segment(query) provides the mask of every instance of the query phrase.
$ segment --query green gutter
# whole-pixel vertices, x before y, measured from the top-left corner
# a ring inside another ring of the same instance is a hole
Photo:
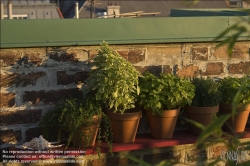
[[[86,45],[99,45],[104,40],[111,44],[129,44],[160,43],[189,42],[204,42],[211,41],[225,29],[229,26],[230,17],[178,17],[174,18],[168,17],[160,17],[156,18],[134,18],[86,19],[55,19],[47,20],[49,19],[39,20],[1,20],[1,48],[28,47],[59,46]],[[246,39],[243,35],[242,40]]]

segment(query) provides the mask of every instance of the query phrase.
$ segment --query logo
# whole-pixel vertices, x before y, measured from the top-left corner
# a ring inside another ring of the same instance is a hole
[[[244,150],[239,150],[239,148],[235,151],[236,150],[222,151],[220,154],[220,159],[226,161],[230,160],[232,161],[236,161],[236,166],[237,164],[238,163],[243,161],[247,161],[247,159],[248,151]]]

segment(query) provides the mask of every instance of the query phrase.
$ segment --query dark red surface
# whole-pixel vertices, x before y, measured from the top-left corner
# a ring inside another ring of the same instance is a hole
[[[153,139],[149,133],[145,134],[141,134],[137,135],[134,143],[125,143],[127,144],[121,143],[114,143],[112,144],[113,150],[113,152],[127,151],[144,149],[147,148],[164,147],[180,145],[187,144],[192,144],[196,142],[197,136],[195,135],[190,134],[188,131],[184,130],[179,130],[181,131],[175,131],[173,138],[167,139],[162,140],[162,139]],[[93,147],[86,149],[81,148],[81,149],[73,147],[68,147],[66,150],[68,155],[75,155],[73,156],[83,155],[83,153],[79,154],[77,151],[81,150],[82,151],[86,151],[85,155],[92,154],[96,154],[96,152],[95,147]],[[246,129],[245,132],[239,133],[237,134],[240,135],[240,138],[250,138],[250,129]],[[101,144],[101,152],[106,153],[109,151],[108,146],[109,145],[105,142]],[[57,151],[55,150],[64,151],[64,147],[59,147],[61,148],[55,148],[50,150]],[[48,153],[50,154],[45,154],[48,155],[62,155],[62,153]],[[12,147],[8,149],[11,150],[19,150],[14,147]],[[75,153],[68,153],[70,151],[75,151]],[[23,155],[26,153],[20,153]],[[36,154],[39,155],[43,155],[41,154]],[[17,155],[19,154],[14,154]]]
[[[132,150],[136,150],[148,148],[161,147],[173,146],[177,145],[194,143],[196,140],[197,136],[191,134],[187,131],[175,131],[173,138],[167,139],[156,139],[152,138],[150,134],[141,134],[137,135],[134,143],[125,143],[127,144],[121,143],[113,143],[113,152],[125,151]],[[104,151],[102,152],[107,152],[107,145],[108,144],[104,143],[102,145]]]

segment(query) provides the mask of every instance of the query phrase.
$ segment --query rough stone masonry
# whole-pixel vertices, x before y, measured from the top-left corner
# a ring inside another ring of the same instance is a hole
[[[44,114],[57,102],[71,95],[81,95],[80,86],[88,76],[89,71],[91,70],[90,63],[97,54],[98,46],[70,46],[68,47],[51,47],[29,48],[19,48],[1,49],[0,56],[1,68],[0,79],[1,93],[0,91],[1,121],[0,133],[1,141],[1,148],[4,148],[28,141],[34,137],[38,137],[41,133],[41,128],[38,128],[38,124]],[[142,73],[149,71],[155,74],[164,73],[172,73],[184,77],[192,77],[196,73],[200,73],[204,76],[223,78],[227,76],[241,77],[250,72],[250,58],[249,54],[250,42],[238,42],[234,48],[232,57],[229,59],[226,51],[227,47],[223,46],[216,49],[216,43],[189,43],[167,44],[121,45],[112,45],[111,47],[127,60],[134,65],[136,69]],[[145,132],[141,124],[138,132]],[[177,124],[177,129],[183,127]]]

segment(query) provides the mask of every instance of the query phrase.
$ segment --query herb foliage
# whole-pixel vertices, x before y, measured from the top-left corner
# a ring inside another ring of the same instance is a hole
[[[104,139],[108,143],[111,153],[112,149],[112,145],[113,137],[111,130],[111,124],[108,117],[101,111],[101,108],[97,101],[91,98],[83,100],[84,99],[70,97],[64,101],[56,103],[55,107],[48,111],[48,113],[44,115],[41,121],[40,126],[44,127],[44,133],[45,139],[52,134],[57,136],[57,141],[60,142],[62,133],[66,133],[67,139],[67,143],[65,149],[68,147],[74,136],[80,137],[84,136],[85,139],[83,145],[88,146],[91,135],[88,134],[93,134],[91,126],[92,125],[93,117],[98,117],[94,119],[97,120],[104,125],[104,132],[99,125],[98,130],[97,140],[98,144],[97,151],[100,156],[100,147],[101,139]],[[82,132],[81,127],[83,127],[88,130],[86,132]],[[54,128],[53,133],[50,132],[51,128]]]
[[[153,114],[162,114],[164,109],[169,109],[167,110],[179,108],[187,104],[191,104],[195,89],[194,85],[188,80],[185,78],[180,78],[174,75],[170,74],[164,75],[165,74],[160,74],[160,76],[156,76],[148,72],[146,73],[145,73],[144,77],[140,78],[139,84],[141,89],[141,93],[139,97],[139,101],[141,106],[145,109],[151,109],[153,110]]]
[[[135,103],[136,99],[140,92],[140,89],[138,85],[138,80],[139,72],[134,68],[132,64],[127,61],[116,52],[111,49],[106,42],[102,43],[102,44],[97,56],[96,56],[91,64],[94,65],[89,77],[85,81],[89,88],[84,93],[94,93],[96,100],[107,105],[111,109],[115,112],[119,111],[123,114],[125,110],[135,107]]]
[[[195,95],[192,101],[192,106],[203,107],[212,107],[216,106],[220,103],[222,96],[220,89],[219,91],[220,84],[209,77],[206,78],[200,77],[201,78],[195,77],[192,79],[192,83],[195,87]]]
[[[250,78],[248,77],[237,78],[233,77],[226,77],[220,81],[221,87],[220,85],[220,90],[223,95],[222,96],[222,102],[225,103],[232,103],[235,96],[237,92],[240,88],[242,86],[244,86],[242,93],[238,96],[239,104],[246,104],[250,103]],[[244,85],[243,83],[245,79],[246,83]]]

